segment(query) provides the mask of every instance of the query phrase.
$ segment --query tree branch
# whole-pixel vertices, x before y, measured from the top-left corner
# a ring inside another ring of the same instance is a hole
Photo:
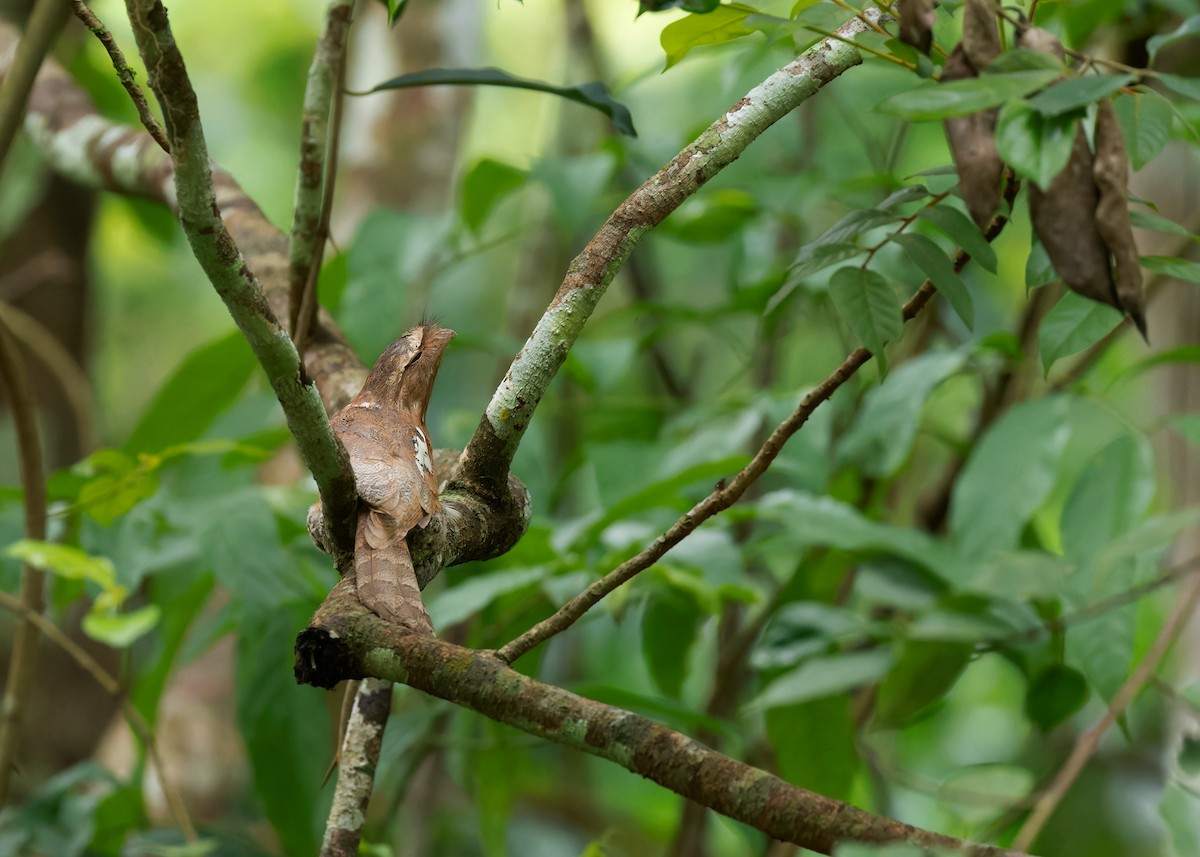
[[[522,675],[489,654],[465,649],[431,637],[410,634],[400,627],[387,624],[359,604],[350,579],[340,582],[296,643],[296,673],[299,681],[329,688],[342,679],[372,676],[404,683],[532,734],[610,760],[673,791],[775,837],[828,855],[839,841],[900,842],[951,849],[979,857],[1016,857],[1016,853],[993,845],[975,845],[865,812],[853,806],[795,787],[768,773],[722,755],[685,736],[631,712],[593,701]]]
[[[0,377],[7,392],[14,423],[24,504],[25,534],[28,539],[44,540],[46,532],[46,499],[42,452],[37,429],[35,406],[23,361],[4,319],[0,317]],[[41,614],[45,608],[44,573],[26,563],[22,570],[20,603],[27,614],[19,621],[14,635],[9,668],[0,715],[0,806],[7,796],[27,701],[36,671],[38,634],[30,616]]]
[[[804,397],[793,412],[775,428],[748,464],[727,483],[720,484],[703,500],[686,513],[648,547],[595,582],[549,617],[497,650],[496,656],[506,663],[511,663],[541,643],[567,629],[607,595],[655,563],[707,519],[732,506],[769,467],[789,438],[806,423],[811,414],[873,356],[866,348],[860,347],[845,358],[836,369]],[[925,280],[902,308],[902,317],[906,322],[915,317],[937,292],[931,281]],[[997,215],[984,236],[990,243],[1000,234],[1007,222],[1005,217]],[[953,259],[954,270],[959,273],[971,259],[970,255],[961,249]],[[1005,194],[1010,208],[1020,184],[1013,180]]]
[[[858,50],[842,41],[826,38],[759,84],[620,205],[571,264],[562,284],[493,396],[463,456],[464,460],[460,478],[480,492],[500,491],[522,437],[537,406],[601,297],[640,239],[728,164],[765,130],[850,67],[862,62]],[[856,17],[837,31],[846,39],[868,28]],[[883,14],[873,8],[864,14],[877,20]]]

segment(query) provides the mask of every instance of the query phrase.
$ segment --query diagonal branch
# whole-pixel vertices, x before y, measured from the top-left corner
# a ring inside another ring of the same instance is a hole
[[[537,406],[601,297],[640,239],[708,181],[733,161],[765,130],[848,69],[862,62],[858,49],[843,40],[824,39],[750,91],[660,171],[645,182],[619,206],[570,265],[562,284],[493,396],[464,454],[460,478],[481,492],[501,490],[512,460]],[[867,30],[867,24],[855,17],[837,31],[844,40]],[[883,14],[873,8],[864,14],[872,20],[880,20]]]
[[[793,412],[776,427],[748,464],[729,481],[723,482],[677,521],[648,547],[595,582],[549,617],[497,650],[496,656],[506,663],[511,663],[541,643],[569,628],[602,599],[642,571],[650,567],[706,520],[732,506],[770,466],[788,439],[805,424],[813,412],[860,369],[873,355],[868,349],[860,347],[846,357],[840,365],[802,399]],[[925,280],[902,308],[902,317],[907,322],[916,316],[937,292],[931,281]],[[994,241],[1008,222],[1004,216],[997,216],[983,237],[989,242]],[[953,259],[954,270],[960,273],[972,257],[965,251],[960,249]],[[1021,185],[1014,179],[1006,189],[1006,200],[1010,208]]]
[[[907,825],[791,785],[779,778],[721,754],[685,736],[631,712],[590,700],[518,673],[489,654],[466,649],[383,622],[360,605],[349,580],[341,581],[296,644],[296,676],[303,682],[328,687],[345,678],[373,676],[401,682],[532,734],[609,760],[668,789],[782,840],[828,855],[840,840],[872,843],[905,842],[981,857],[1018,857],[1017,853],[993,845],[976,845]]]

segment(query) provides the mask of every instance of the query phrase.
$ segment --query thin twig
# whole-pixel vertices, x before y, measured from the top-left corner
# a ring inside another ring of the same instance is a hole
[[[46,532],[46,499],[42,451],[38,434],[34,401],[22,357],[4,320],[0,317],[0,376],[7,391],[15,429],[24,502],[25,534],[29,539],[44,540]],[[32,620],[28,617],[19,622],[14,635],[7,681],[0,713],[0,806],[7,796],[26,707],[36,670],[37,634]],[[26,563],[22,570],[20,603],[30,616],[41,614],[45,607],[44,573]]]
[[[157,772],[172,817],[188,842],[195,842],[198,837],[178,788],[167,772],[159,753],[153,731],[140,712],[127,698],[119,681],[86,651],[41,614],[33,611],[7,593],[0,590],[0,605],[32,625],[48,639],[57,645],[106,691],[117,700],[131,728],[141,741]]]
[[[328,230],[328,207],[332,198],[344,78],[346,50],[355,0],[330,0],[326,13],[325,22],[308,74],[302,116],[300,162],[295,194],[294,215],[289,246],[289,325],[295,345],[301,348],[312,326],[312,316],[316,308],[315,289]]]
[[[1103,736],[1153,676],[1154,672],[1177,636],[1194,613],[1200,600],[1200,576],[1189,582],[1177,604],[1165,621],[1155,641],[1129,677],[1116,693],[1104,715],[1091,727],[1080,735],[1071,753],[1047,790],[1039,800],[1014,839],[1013,848],[1020,852],[1029,848],[1097,748]]]
[[[775,428],[749,463],[730,480],[722,484],[684,515],[648,547],[595,582],[549,617],[531,628],[498,650],[495,655],[506,663],[511,663],[537,645],[567,629],[603,598],[644,570],[650,567],[707,519],[732,506],[755,481],[766,471],[789,438],[806,423],[811,414],[873,356],[868,349],[860,347],[845,358],[841,365],[804,397],[794,411]],[[937,292],[931,281],[926,279],[902,308],[902,316],[906,322],[915,317]],[[1007,222],[1005,217],[996,217],[985,236],[988,241],[995,240]],[[961,271],[970,260],[970,255],[961,250],[954,257],[954,270]],[[1007,191],[1010,207],[1019,185],[1013,181]]]
[[[151,136],[163,151],[170,153],[170,145],[164,131],[151,111],[144,93],[136,81],[135,73],[129,66],[119,46],[110,32],[83,0],[72,0],[72,5],[75,15],[100,41],[110,58],[119,80],[131,99],[140,121]]]
[[[2,173],[9,152],[16,135],[22,124],[27,100],[43,61],[65,25],[69,12],[63,0],[38,0],[31,13],[23,36],[16,46],[16,52],[6,73],[0,81],[0,173]]]

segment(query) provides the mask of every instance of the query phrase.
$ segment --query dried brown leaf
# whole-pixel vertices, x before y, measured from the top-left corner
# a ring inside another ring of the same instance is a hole
[[[992,109],[964,116],[950,118],[944,121],[945,131],[960,181],[960,191],[972,217],[981,229],[985,229],[999,205],[1003,165],[996,149],[994,134],[997,110]],[[940,79],[946,82],[979,76],[966,58],[962,43],[949,54]]]
[[[1065,58],[1065,52],[1061,41],[1046,29],[1031,27],[1022,32],[1018,37],[1018,45],[1023,48],[1055,56],[1061,60]]]
[[[902,41],[928,54],[932,43],[932,31],[936,18],[933,0],[902,0],[900,8],[899,36]]]
[[[963,21],[963,34],[961,43],[967,60],[976,71],[981,71],[1000,54],[1001,48],[997,23],[998,3],[994,0],[966,0]]]
[[[1109,250],[1097,227],[1096,214],[1099,194],[1093,174],[1093,157],[1083,129],[1078,127],[1070,159],[1065,169],[1044,189],[1031,182],[1029,189],[1029,204],[1033,226],[1058,274],[1069,288],[1084,296],[1119,308],[1112,277]]]
[[[1132,231],[1128,208],[1128,190],[1129,164],[1121,128],[1111,101],[1106,98],[1099,103],[1095,131],[1095,153],[1093,173],[1099,194],[1095,215],[1097,228],[1112,254],[1115,264],[1115,291],[1118,307],[1128,314],[1145,338],[1146,333],[1141,269]]]

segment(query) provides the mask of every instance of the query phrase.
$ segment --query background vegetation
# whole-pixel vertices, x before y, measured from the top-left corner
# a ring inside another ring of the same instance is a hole
[[[523,673],[647,715],[810,790],[957,837],[1009,843],[1082,734],[1102,717],[1192,583],[1195,482],[1187,444],[1200,440],[1187,365],[1198,359],[1189,292],[1196,281],[1196,102],[1155,85],[1117,97],[1137,173],[1135,214],[1150,262],[1150,348],[1111,310],[1065,295],[1031,245],[1023,196],[1002,236],[961,274],[975,311],[972,326],[940,300],[871,363],[816,412],[739,505],[706,524],[571,630],[517,663]],[[16,782],[20,800],[0,813],[0,854],[316,854],[325,824],[337,702],[292,680],[293,641],[336,580],[329,560],[311,545],[303,519],[317,492],[291,449],[276,400],[168,213],[144,201],[99,195],[88,250],[93,428],[86,448],[50,476],[50,537],[82,552],[50,563],[51,615],[110,646],[105,662],[151,727],[200,827],[201,844],[181,845],[143,751],[116,721],[99,752],[54,753],[65,732],[98,739],[108,716],[66,717],[106,709],[87,679],[44,684]],[[534,499],[534,519],[518,547],[496,560],[447,569],[424,593],[438,635],[471,648],[498,648],[645,545],[747,460],[772,428],[861,341],[861,328],[830,293],[831,267],[812,265],[813,243],[854,211],[889,210],[840,237],[872,248],[923,205],[955,182],[939,122],[908,122],[875,106],[921,83],[914,71],[871,56],[758,140],[638,246],[545,399],[513,466]],[[772,3],[637,15],[634,3],[412,1],[394,32],[437,33],[423,64],[486,66],[561,84],[602,78],[633,115],[636,139],[580,105],[514,89],[418,90],[354,98],[344,126],[344,172],[319,297],[367,363],[421,316],[458,331],[441,371],[427,423],[436,446],[459,449],[575,254],[622,198],[816,35],[753,15],[761,12],[832,30],[852,14],[834,3]],[[688,811],[680,797],[615,767],[402,687],[388,728],[363,848],[376,855],[794,854],[739,823]],[[234,174],[277,225],[290,222],[302,88],[323,11],[318,3],[174,3],[171,20],[197,87],[213,159]],[[1133,857],[1200,853],[1193,739],[1200,703],[1191,644],[1182,644],[1108,732],[1033,848],[1038,854]],[[1178,32],[1155,66],[1193,75],[1198,20],[1189,2],[1044,3],[1036,19],[1077,50],[1144,67],[1150,37]],[[76,27],[62,58],[106,114],[137,124],[99,44]],[[383,8],[361,3],[355,44],[348,88],[361,91],[393,75]],[[3,175],[0,234],[11,233],[48,186],[37,150],[23,142]],[[926,275],[894,242],[871,260],[904,299]],[[22,538],[21,492],[0,494],[0,545]],[[132,57],[120,3],[91,4]],[[948,252],[956,245],[928,214],[909,228]],[[0,589],[19,589],[20,548],[0,559]],[[938,42],[955,44],[955,5],[939,9]],[[406,123],[424,129],[425,145],[401,136]],[[3,459],[4,483],[17,485],[15,458]]]

